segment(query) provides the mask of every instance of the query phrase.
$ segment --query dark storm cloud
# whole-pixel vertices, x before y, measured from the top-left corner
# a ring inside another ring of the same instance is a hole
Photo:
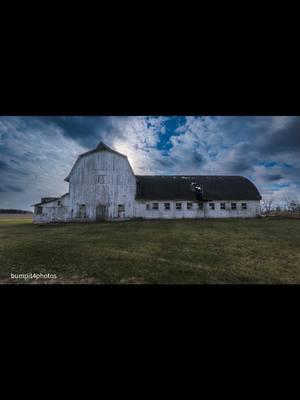
[[[203,164],[204,160],[203,156],[196,151],[193,151],[191,155],[190,162],[193,163],[197,164],[197,166],[200,166],[200,164]]]
[[[9,185],[6,186],[7,191],[18,192],[23,192],[24,190],[24,189],[17,186]]]
[[[122,135],[122,133],[115,124],[116,120],[116,117],[94,116],[55,116],[51,117],[41,116],[39,117],[35,117],[34,121],[27,121],[31,126],[37,128],[41,123],[50,127],[55,127],[60,129],[65,137],[71,138],[86,147],[94,147],[102,139],[111,134],[118,135]],[[127,117],[118,117],[119,122]]]
[[[86,147],[94,147],[100,139],[114,132],[116,134],[121,134],[120,129],[115,125],[116,118],[112,117],[98,116],[38,116],[30,117],[24,116],[26,117],[2,117],[2,122],[4,125],[13,121],[16,125],[18,130],[25,132],[31,130],[44,132],[49,136],[51,136],[51,131],[59,129],[62,134],[67,138],[71,138]],[[119,121],[127,117],[118,117]]]
[[[28,173],[21,169],[17,169],[13,168],[7,163],[3,161],[0,160],[0,171],[2,170],[3,174],[5,171],[6,173],[9,172],[15,173],[20,175],[27,176],[28,174]],[[18,164],[20,163],[15,163]]]
[[[266,175],[262,175],[262,178],[267,181],[276,181],[282,179],[282,175],[278,174],[264,174]]]
[[[252,163],[245,157],[244,159],[239,160],[227,161],[226,164],[228,171],[232,171],[232,173],[241,174],[252,169],[253,167]]]
[[[264,136],[262,141],[258,148],[262,153],[267,154],[273,154],[287,152],[295,153],[296,152],[300,154],[300,117],[292,117],[287,124],[280,128],[272,131],[267,135]]]
[[[0,161],[0,170],[8,170],[9,169],[9,165],[8,164],[1,160]]]

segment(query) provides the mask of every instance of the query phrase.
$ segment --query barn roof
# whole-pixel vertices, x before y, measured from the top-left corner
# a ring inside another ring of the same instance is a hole
[[[50,199],[49,197],[49,200],[38,202],[40,203],[33,204],[30,206],[37,206],[47,204],[55,201],[59,199],[59,197],[55,197],[57,198],[52,198]]]
[[[137,187],[136,200],[196,200],[196,195],[192,188],[191,183],[194,182],[202,187],[204,201],[213,200],[260,200],[261,196],[255,185],[247,178],[240,176],[180,176],[136,176],[137,180]]]
[[[80,154],[79,157],[83,157],[90,154],[101,151],[108,151],[119,155],[123,157],[127,158],[127,156],[112,149],[104,143],[101,141],[100,141],[96,148],[84,153]]]
[[[43,198],[42,197],[41,202],[31,205],[32,206],[37,206],[42,205],[53,202],[54,201],[61,199],[66,196],[69,195],[69,192],[66,193],[59,197],[55,197]]]

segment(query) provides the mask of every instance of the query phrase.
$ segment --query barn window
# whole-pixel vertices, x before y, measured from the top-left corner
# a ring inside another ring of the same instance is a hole
[[[164,203],[164,206],[165,210],[170,210],[170,203]]]
[[[201,202],[198,203],[198,208],[199,210],[203,210],[203,203]]]
[[[226,208],[226,204],[224,203],[220,203],[220,208],[221,210],[225,210]]]
[[[58,200],[58,206],[62,205],[61,204],[61,200]]]
[[[149,210],[150,208],[150,204],[146,204],[146,209]]]
[[[180,203],[176,203],[176,210],[181,210],[182,208],[182,204]]]
[[[124,212],[125,210],[125,206],[122,204],[118,204],[118,212]]]
[[[193,206],[194,205],[190,202],[188,202],[187,205],[187,210],[192,210]]]
[[[98,175],[97,178],[97,183],[99,184],[103,184],[104,182],[104,175]]]
[[[86,218],[87,214],[86,216],[86,206],[85,204],[81,204],[79,207],[79,218]]]
[[[212,210],[216,209],[215,208],[215,203],[209,203],[209,208]]]
[[[242,203],[241,206],[243,210],[246,210],[247,208],[247,203]]]
[[[157,203],[153,203],[152,207],[154,210],[158,210],[159,208],[159,204]]]
[[[42,214],[43,210],[43,207],[40,207],[40,206],[36,208],[36,214],[40,214],[38,215]]]
[[[236,210],[237,208],[237,204],[235,203],[231,203],[231,208],[232,210]]]

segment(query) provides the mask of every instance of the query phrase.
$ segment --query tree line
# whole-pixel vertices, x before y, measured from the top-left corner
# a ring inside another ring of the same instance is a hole
[[[23,214],[32,213],[32,211],[23,210],[13,209],[0,209],[0,214]]]
[[[289,198],[285,198],[279,203],[275,204],[274,199],[272,198],[266,198],[262,199],[262,213],[266,214],[270,214],[272,212],[280,212],[299,213],[300,211],[300,201],[296,198],[293,199]]]

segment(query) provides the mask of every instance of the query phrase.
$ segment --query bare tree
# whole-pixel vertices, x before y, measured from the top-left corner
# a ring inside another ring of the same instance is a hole
[[[295,196],[296,197],[289,197],[285,196],[283,200],[284,200],[284,210],[292,213],[299,212],[300,210],[300,203],[299,199]]]
[[[271,212],[272,208],[273,198],[268,198],[270,199],[262,199],[263,211],[265,214],[269,214]]]

